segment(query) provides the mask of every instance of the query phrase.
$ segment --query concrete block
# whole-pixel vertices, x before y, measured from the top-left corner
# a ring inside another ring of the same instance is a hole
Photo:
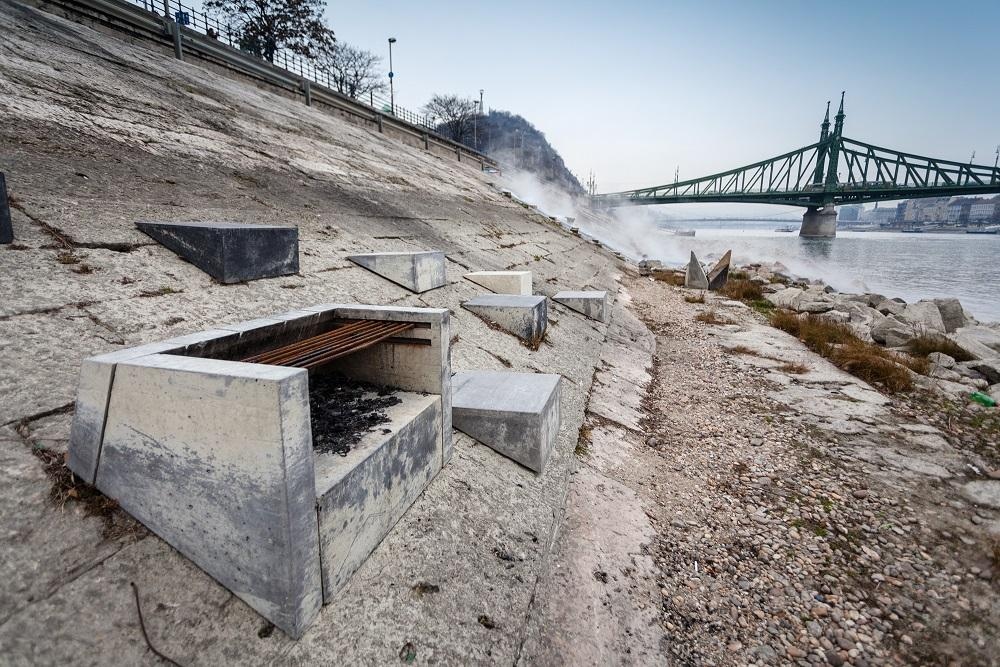
[[[708,280],[703,268],[692,250],[690,254],[690,259],[686,270],[685,281],[685,287],[699,289],[707,290],[709,285]]]
[[[163,354],[156,354],[117,364],[95,486],[290,636],[299,637],[317,614],[322,601],[311,429],[309,418],[308,375],[306,370]]]
[[[503,294],[526,295],[532,295],[532,271],[479,271],[465,274],[464,278],[490,290],[495,293]]]
[[[444,253],[439,251],[422,251],[420,252],[391,252],[351,255],[347,259],[415,293],[419,293],[443,286],[446,282],[445,259]]]
[[[396,393],[403,402],[384,411],[391,421],[365,437],[344,456],[332,453],[318,455],[316,463],[316,495],[318,499],[323,591],[326,604],[334,601],[340,590],[442,468],[441,401],[439,396],[408,393]],[[382,433],[383,427],[390,431],[388,435]]]
[[[566,306],[571,309],[583,314],[589,318],[602,322],[607,322],[608,313],[607,296],[607,291],[561,291],[554,296],[553,300]]]
[[[533,345],[537,345],[543,338],[547,325],[547,309],[545,296],[499,295],[490,294],[478,296],[463,303],[463,307],[485,320]]]
[[[731,259],[731,250],[728,250],[724,255],[707,274],[708,289],[715,291],[722,289],[728,281]]]
[[[138,222],[137,227],[149,236],[222,283],[233,283],[297,273],[299,269],[298,250],[298,231],[297,227],[215,222]]]
[[[454,375],[453,417],[456,428],[504,455],[539,473],[543,471],[559,431],[560,421],[560,375],[477,371],[473,372],[459,372]]]
[[[0,171],[0,244],[9,244],[13,242],[13,232],[12,221],[9,207],[8,196],[6,185],[5,174]]]

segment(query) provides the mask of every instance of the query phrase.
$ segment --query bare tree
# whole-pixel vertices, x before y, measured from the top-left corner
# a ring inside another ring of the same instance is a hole
[[[319,67],[325,70],[338,91],[352,97],[357,97],[373,93],[383,93],[387,87],[380,69],[381,58],[373,53],[341,42],[337,42],[322,51],[318,58]]]
[[[477,109],[477,102],[471,99],[460,97],[456,95],[434,95],[424,107],[423,112],[438,125],[437,130],[457,142],[462,143],[472,134],[472,125]]]
[[[276,52],[280,49],[287,49],[308,57],[315,57],[320,50],[331,47],[335,41],[332,31],[323,22],[324,0],[205,0],[204,5],[206,9],[221,16],[237,39],[241,49],[273,63]]]

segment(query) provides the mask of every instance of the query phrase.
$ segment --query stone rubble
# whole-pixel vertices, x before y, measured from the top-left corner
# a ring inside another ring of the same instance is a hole
[[[1000,603],[994,587],[1000,564],[991,550],[1000,538],[1000,483],[988,475],[1000,462],[997,446],[975,449],[944,421],[910,407],[911,398],[889,399],[810,353],[796,340],[761,323],[760,316],[735,302],[713,297],[703,306],[684,302],[685,291],[637,276],[630,285],[635,310],[658,337],[653,376],[645,401],[646,458],[633,479],[658,535],[650,548],[660,569],[660,605],[668,652],[678,664],[997,664]],[[862,301],[813,287],[783,289],[801,304],[831,303],[831,312],[848,312]],[[732,324],[717,326],[695,322],[694,315],[710,308],[723,313]]]

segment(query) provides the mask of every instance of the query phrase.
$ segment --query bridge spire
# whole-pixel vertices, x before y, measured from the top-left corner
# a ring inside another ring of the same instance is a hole
[[[825,159],[827,150],[826,143],[829,137],[830,121],[829,117],[830,107],[830,101],[828,101],[825,116],[821,126],[820,146],[817,153],[817,162],[814,174],[813,183],[818,184],[823,183],[825,168]]]
[[[846,115],[844,112],[844,99],[846,90],[842,92],[839,109],[835,119],[834,133],[838,136],[842,135],[843,126]]]
[[[843,127],[846,116],[844,112],[844,99],[846,91],[842,91],[841,99],[839,109],[835,119],[835,123],[833,133],[829,141],[827,149],[828,161],[828,168],[825,183],[827,189],[832,189],[837,187],[839,179],[838,168],[839,156]],[[825,204],[832,204],[833,200],[832,194],[828,192]]]

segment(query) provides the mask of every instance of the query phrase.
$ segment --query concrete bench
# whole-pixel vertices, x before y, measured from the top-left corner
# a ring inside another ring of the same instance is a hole
[[[547,304],[544,296],[534,296],[489,294],[478,296],[462,304],[464,308],[503,330],[516,336],[531,345],[537,345],[543,339],[547,326]]]
[[[352,255],[346,258],[372,272],[415,293],[420,293],[443,286],[446,282],[446,262],[444,253],[439,251],[422,251],[418,252],[387,252]]]
[[[562,291],[554,295],[553,300],[594,320],[607,323],[608,312],[607,299],[607,291]]]
[[[520,295],[532,295],[532,271],[479,271],[465,274],[464,278],[490,290],[494,293]]]
[[[323,603],[328,604],[449,459],[452,451],[450,344],[450,323],[448,310],[344,305],[321,305],[91,358],[83,362],[67,465],[290,636],[299,637],[313,621]],[[352,381],[393,388],[395,404],[385,409],[385,421],[362,435],[347,451],[324,451],[314,448],[310,392],[318,373],[334,373]],[[414,323],[412,328],[313,370],[240,361],[359,319]]]
[[[137,228],[164,246],[207,273],[220,282],[228,284],[297,273],[299,269],[298,248],[298,231],[297,227],[216,222],[137,222]]]
[[[489,447],[538,473],[542,472],[551,454],[560,426],[560,376],[552,374],[476,371],[456,373],[453,378],[453,416],[455,428],[469,435]]]

